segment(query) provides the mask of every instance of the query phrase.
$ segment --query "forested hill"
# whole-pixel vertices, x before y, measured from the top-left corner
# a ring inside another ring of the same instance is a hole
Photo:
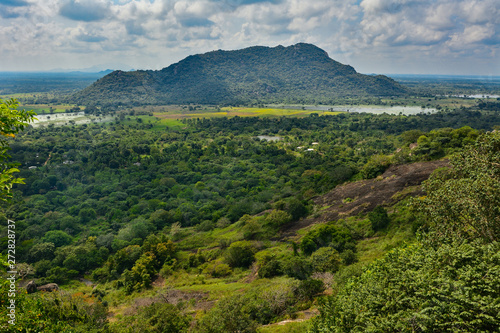
[[[235,51],[216,51],[190,56],[177,63],[158,71],[136,71],[128,72],[118,71],[112,72],[85,89],[72,96],[73,101],[85,105],[116,105],[175,104],[195,103],[212,104],[265,102],[294,103],[327,103],[339,97],[360,96],[393,96],[406,94],[406,89],[393,80],[383,75],[373,76],[359,74],[350,66],[341,64],[330,58],[325,51],[311,44],[301,43],[287,47],[279,46],[273,48],[257,46]]]

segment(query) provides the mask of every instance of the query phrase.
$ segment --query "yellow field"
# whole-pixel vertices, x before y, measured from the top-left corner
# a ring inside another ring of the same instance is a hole
[[[193,111],[179,110],[172,110],[174,109],[160,111],[156,108],[153,112],[154,116],[164,119],[174,119],[197,118],[231,117],[237,116],[242,117],[279,117],[283,116],[304,117],[314,113],[321,115],[336,115],[342,112],[308,110],[292,109],[270,108],[234,107],[224,107],[219,110],[213,109],[197,110]]]

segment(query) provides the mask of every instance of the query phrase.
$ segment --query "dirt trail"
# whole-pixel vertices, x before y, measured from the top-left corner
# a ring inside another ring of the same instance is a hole
[[[448,160],[437,160],[439,161],[421,162],[402,165],[392,166],[382,175],[374,179],[359,181],[338,186],[331,191],[314,199],[314,204],[320,207],[325,207],[317,217],[309,217],[287,227],[289,228],[282,231],[284,237],[290,237],[294,235],[296,231],[311,224],[325,222],[369,212],[379,205],[392,205],[404,198],[410,195],[414,196],[423,194],[419,185],[430,176],[433,171],[438,168],[448,166]]]

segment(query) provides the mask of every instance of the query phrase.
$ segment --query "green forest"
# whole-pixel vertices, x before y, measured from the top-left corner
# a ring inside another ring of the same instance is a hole
[[[115,71],[105,76],[90,86],[68,97],[67,99],[80,104],[105,107],[195,103],[225,105],[260,103],[270,103],[327,104],[338,98],[388,96],[403,96],[408,94],[408,90],[391,78],[381,75],[365,75],[356,72],[353,67],[342,64],[330,58],[325,51],[312,44],[299,43],[288,47],[268,47],[256,46],[234,51],[214,51],[202,54],[191,55],[180,61],[158,71],[144,70],[126,72]]]
[[[2,275],[7,276],[12,231],[8,221],[15,221],[15,258],[18,275],[15,332],[397,332],[408,331],[492,332],[500,330],[500,133],[500,101],[493,99],[420,98],[380,101],[436,107],[437,112],[400,115],[347,112],[249,116],[218,115],[220,108],[203,112],[203,105],[165,106],[177,110],[178,118],[156,107],[113,108],[110,120],[76,124],[26,126],[35,114],[21,111],[14,101],[2,102],[0,204],[0,234]],[[9,281],[3,277],[0,286],[0,331],[8,332]],[[32,279],[39,286],[57,282],[59,291],[27,293],[24,287]],[[431,175],[422,184],[408,181],[423,169]],[[375,191],[403,179],[397,190]],[[86,114],[99,113],[100,109],[89,105]],[[361,186],[372,187],[371,193],[362,193]]]

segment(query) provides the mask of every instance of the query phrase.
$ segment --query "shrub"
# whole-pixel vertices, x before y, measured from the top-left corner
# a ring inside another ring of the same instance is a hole
[[[213,262],[209,262],[203,270],[203,274],[207,274],[213,277],[217,278],[221,277],[225,277],[231,274],[231,268],[226,264],[219,261],[211,261]]]
[[[350,265],[354,263],[358,260],[355,252],[351,249],[348,249],[343,252],[342,252],[340,256],[344,265]]]
[[[329,246],[329,245],[336,249],[339,253],[350,247],[350,243],[353,241],[352,236],[350,231],[345,228],[329,224],[327,224],[310,231],[304,236],[301,242],[300,247],[303,253],[309,255],[317,249],[321,247]]]
[[[124,279],[124,288],[125,292],[129,294],[135,291],[139,291],[145,288],[149,288],[151,285],[153,277],[157,273],[154,267],[155,257],[151,252],[146,252],[137,260],[131,270],[125,270],[122,275]]]
[[[138,313],[136,315],[124,317],[121,321],[111,326],[111,331],[119,333],[133,333],[137,332],[152,333],[178,333],[187,332],[189,327],[190,319],[187,315],[182,313],[175,305],[167,303],[154,303],[150,305],[139,309]]]
[[[314,297],[316,295],[323,292],[326,288],[323,282],[324,281],[312,279],[305,279],[307,280],[300,281],[300,283],[295,291],[295,293],[299,299],[304,300],[312,300]]]
[[[389,156],[381,155],[373,155],[367,163],[362,167],[361,173],[364,179],[369,179],[374,178],[383,173],[391,164],[391,159]]]
[[[377,231],[384,228],[389,224],[390,220],[388,216],[387,212],[384,207],[378,205],[375,209],[368,214],[369,219],[371,223],[372,229],[375,231]]]
[[[247,297],[240,295],[235,295],[235,296],[224,298],[218,301],[216,305],[204,316],[199,320],[196,327],[196,331],[202,333],[223,333],[230,332],[253,333],[255,332],[258,324],[253,317],[255,310]]]
[[[308,210],[307,208],[302,201],[297,199],[298,198],[292,198],[287,204],[286,211],[291,217],[293,221],[295,221],[299,219],[308,215]]]
[[[287,256],[281,259],[281,266],[282,272],[290,277],[297,278],[295,279],[303,280],[308,278],[312,272],[312,268],[310,262],[305,258],[298,256]]]
[[[240,267],[247,268],[251,265],[254,260],[254,255],[256,251],[255,247],[253,246],[251,242],[247,241],[239,241],[231,244],[226,250],[224,254],[224,258],[229,266],[234,267]]]
[[[322,247],[313,253],[310,258],[312,266],[314,271],[319,272],[335,272],[339,269],[341,262],[341,257],[338,252],[334,249],[330,247]]]
[[[266,216],[266,221],[274,227],[279,227],[291,221],[292,220],[292,216],[288,213],[284,211],[280,210],[274,210]]]

